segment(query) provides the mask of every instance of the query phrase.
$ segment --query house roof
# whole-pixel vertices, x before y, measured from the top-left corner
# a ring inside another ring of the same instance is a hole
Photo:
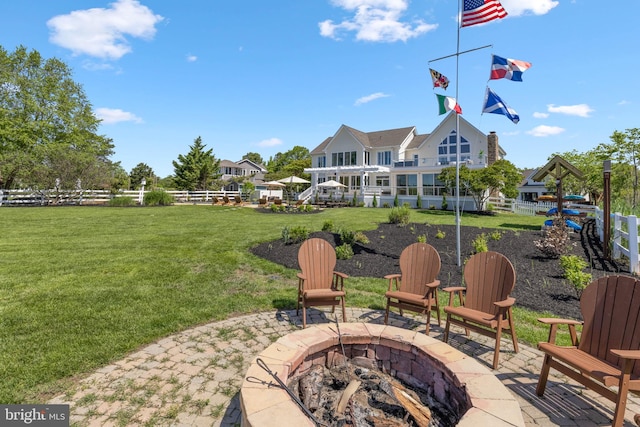
[[[346,130],[359,142],[366,148],[371,149],[391,147],[399,146],[413,132],[415,132],[415,126],[394,129],[369,132],[364,132],[343,124],[336,134],[342,130]],[[327,146],[336,135],[326,138],[323,142],[312,150],[310,154],[322,154],[325,150]],[[419,141],[423,142],[427,135]]]

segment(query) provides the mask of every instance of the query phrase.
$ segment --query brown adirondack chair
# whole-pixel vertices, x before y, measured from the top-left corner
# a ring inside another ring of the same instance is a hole
[[[498,368],[501,336],[503,332],[511,335],[515,352],[518,353],[518,344],[513,320],[512,309],[515,299],[509,296],[515,285],[516,277],[514,267],[508,259],[500,253],[490,251],[475,254],[467,262],[464,268],[464,279],[466,287],[450,287],[443,290],[449,292],[449,305],[443,308],[447,316],[443,341],[448,342],[450,323],[463,327],[468,335],[470,330],[495,339],[495,345],[493,363],[493,370]],[[454,297],[457,293],[459,297],[460,305],[454,307]]]
[[[267,207],[267,198],[265,197],[263,197],[259,199],[259,201],[258,205],[263,208]]]
[[[628,391],[640,391],[640,344],[640,280],[629,276],[612,275],[593,280],[583,292],[580,301],[580,308],[584,322],[553,318],[540,318],[540,322],[551,325],[548,342],[539,343],[538,348],[545,353],[543,364],[536,391],[538,397],[544,394],[550,368],[554,368],[615,403],[615,408],[612,426],[619,427],[623,425]],[[559,324],[568,325],[573,346],[559,346],[555,344],[556,332]],[[582,333],[578,341],[575,325],[583,323]],[[611,388],[617,385],[617,391]]]
[[[441,266],[441,260],[438,252],[434,247],[425,243],[413,243],[402,251],[399,262],[401,274],[393,274],[383,277],[389,280],[389,287],[385,295],[387,299],[384,323],[388,324],[390,307],[398,307],[402,316],[403,310],[407,310],[427,315],[426,326],[426,333],[429,333],[430,328],[431,310],[436,312],[439,326],[441,321],[439,305],[437,295],[437,289],[440,283],[437,279]]]
[[[229,197],[225,195],[225,196],[222,197],[223,203],[221,204],[225,205],[229,205],[231,202]]]
[[[241,197],[237,195],[235,196],[234,197],[234,206],[243,206],[244,204],[244,203]]]
[[[297,305],[297,315],[301,305],[303,312],[303,328],[306,328],[306,308],[314,306],[331,306],[334,313],[336,305],[342,305],[342,320],[346,321],[344,281],[348,276],[342,273],[334,271],[336,263],[336,254],[334,249],[327,240],[316,238],[311,238],[303,242],[298,253],[298,260],[301,272],[297,275],[299,279]]]

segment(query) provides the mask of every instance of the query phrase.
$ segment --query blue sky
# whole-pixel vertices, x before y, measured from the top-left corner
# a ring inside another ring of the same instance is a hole
[[[74,80],[81,84],[102,123],[99,132],[115,141],[114,157],[128,172],[139,163],[147,163],[161,178],[173,173],[172,160],[185,153],[198,135],[218,159],[238,160],[248,152],[259,152],[264,159],[299,145],[312,149],[344,124],[368,132],[416,125],[419,133],[430,133],[440,121],[435,92],[455,97],[456,58],[429,63],[456,51],[458,2],[454,0],[116,0],[24,0],[0,3],[0,44],[11,53],[19,44],[38,51],[45,57],[61,58],[72,68]],[[634,75],[640,64],[638,18],[640,11],[639,1],[599,2],[591,0],[501,0],[509,15],[504,19],[460,29],[460,51],[491,45],[460,57],[458,87],[463,116],[483,132],[496,131],[509,160],[522,169],[542,166],[553,152],[585,151],[609,140],[611,133],[640,126],[640,84]],[[533,63],[520,82],[488,79],[492,54]],[[500,114],[480,114],[487,85],[520,114],[517,126]],[[431,66],[452,80],[447,91],[433,89],[429,72]]]

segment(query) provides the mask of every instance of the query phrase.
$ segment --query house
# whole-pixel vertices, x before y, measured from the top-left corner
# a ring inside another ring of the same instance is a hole
[[[242,183],[240,182],[240,178],[244,178],[250,182],[257,186],[264,182],[264,175],[268,172],[264,166],[255,163],[246,158],[236,162],[228,160],[221,160],[220,162],[219,169],[220,179],[227,181],[232,181],[224,187],[224,191],[242,191]]]
[[[374,132],[364,132],[345,125],[341,126],[333,136],[329,137],[311,151],[312,167],[303,171],[311,175],[312,184],[307,197],[319,191],[318,184],[333,179],[345,185],[344,191],[352,196],[354,192],[370,207],[372,197],[376,194],[379,206],[391,202],[397,195],[401,203],[407,202],[415,205],[417,197],[421,197],[422,206],[441,206],[444,197],[451,197],[442,183],[437,178],[443,168],[453,166],[459,161],[471,168],[482,168],[504,157],[507,153],[498,145],[498,137],[494,131],[487,136],[463,118],[459,116],[460,147],[459,160],[457,152],[456,113],[451,113],[429,134],[419,134],[415,126]],[[463,209],[476,210],[470,197],[461,201]]]
[[[550,194],[545,182],[534,181],[532,177],[537,173],[539,169],[526,169],[522,171],[523,179],[518,188],[519,193],[518,200],[529,202],[536,202],[540,196]]]

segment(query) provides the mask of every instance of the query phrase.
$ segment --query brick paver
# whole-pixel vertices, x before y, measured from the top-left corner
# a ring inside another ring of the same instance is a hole
[[[238,393],[245,373],[252,359],[279,337],[301,328],[302,322],[293,309],[255,314],[200,326],[163,339],[121,360],[99,369],[76,383],[75,388],[49,402],[71,404],[71,424],[78,426],[217,426],[226,427],[239,426],[241,417]],[[494,371],[496,376],[518,400],[526,426],[610,426],[614,404],[552,370],[544,398],[538,398],[535,391],[543,354],[536,349],[520,344],[520,353],[514,354],[510,341],[503,339],[499,370]],[[472,333],[471,340],[455,328],[450,335],[449,344],[491,368],[493,344],[486,338]],[[384,313],[378,310],[347,309],[348,322],[383,323]],[[426,327],[419,316],[401,317],[392,315],[389,324],[423,333]],[[635,426],[632,416],[640,411],[640,398],[630,397],[627,407],[625,427]],[[310,309],[308,325],[335,321],[334,314]],[[432,324],[430,335],[441,340],[443,329]]]

